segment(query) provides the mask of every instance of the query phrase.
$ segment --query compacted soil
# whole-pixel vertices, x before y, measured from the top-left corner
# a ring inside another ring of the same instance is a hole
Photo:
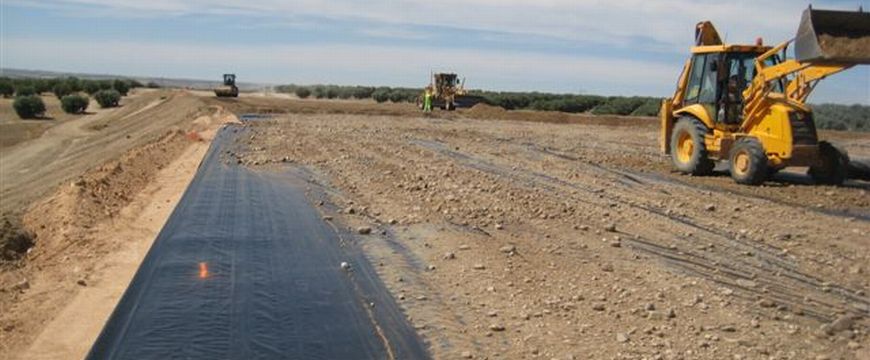
[[[373,227],[373,235],[361,235],[358,241],[437,358],[756,359],[868,358],[867,318],[870,308],[868,266],[870,262],[870,183],[852,180],[842,187],[813,186],[801,169],[785,172],[761,187],[738,186],[725,174],[699,178],[671,173],[668,159],[657,152],[657,121],[643,118],[609,118],[526,112],[507,112],[483,107],[425,117],[409,107],[348,102],[316,106],[316,102],[257,99],[224,104],[238,112],[272,113],[247,123],[251,136],[242,139],[243,150],[226,155],[249,167],[271,172],[297,166],[311,171],[311,184],[332,189],[324,206],[325,219],[359,227]],[[859,156],[866,156],[870,138],[866,135],[822,133]]]

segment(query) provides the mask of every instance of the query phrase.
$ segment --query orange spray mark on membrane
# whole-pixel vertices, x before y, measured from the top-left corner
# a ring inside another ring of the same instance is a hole
[[[200,262],[199,265],[199,277],[202,279],[208,277],[208,270],[207,263],[205,262]]]

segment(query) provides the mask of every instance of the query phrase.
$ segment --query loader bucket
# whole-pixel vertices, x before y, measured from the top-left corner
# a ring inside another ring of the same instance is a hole
[[[795,56],[798,61],[805,62],[823,62],[857,64],[870,64],[870,13],[826,10],[815,10],[810,8],[804,11],[795,40]]]

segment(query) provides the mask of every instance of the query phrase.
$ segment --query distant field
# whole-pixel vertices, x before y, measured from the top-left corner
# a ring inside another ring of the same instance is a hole
[[[474,100],[509,110],[529,110],[574,113],[588,113],[596,115],[644,116],[657,116],[663,98],[632,96],[605,96],[581,94],[560,94],[533,92],[503,92],[472,90],[469,94]],[[422,92],[422,88],[321,85],[295,85],[291,84],[274,87],[278,93],[294,94],[301,98],[332,99],[372,99],[378,102],[415,103]],[[817,126],[822,129],[850,131],[870,131],[870,106],[859,105],[821,104],[814,106]]]

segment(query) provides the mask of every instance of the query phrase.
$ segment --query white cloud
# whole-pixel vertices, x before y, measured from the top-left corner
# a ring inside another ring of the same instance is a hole
[[[537,1],[515,0],[307,0],[284,1],[280,0],[194,0],[184,1],[158,0],[152,1],[130,0],[6,0],[13,4],[71,9],[70,5],[90,5],[97,9],[109,9],[117,16],[168,16],[186,14],[213,14],[258,15],[274,17],[312,17],[324,19],[366,21],[383,24],[434,26],[444,26],[454,28],[551,37],[628,46],[636,38],[651,39],[668,51],[684,51],[683,47],[691,42],[693,25],[698,21],[708,19],[715,21],[725,35],[736,42],[750,42],[760,35],[775,41],[785,40],[793,36],[802,10],[806,7],[808,1],[780,0],[757,1],[743,0],[720,1],[702,0],[628,0],[616,1],[594,0],[541,0]],[[833,6],[817,0],[816,7]]]

